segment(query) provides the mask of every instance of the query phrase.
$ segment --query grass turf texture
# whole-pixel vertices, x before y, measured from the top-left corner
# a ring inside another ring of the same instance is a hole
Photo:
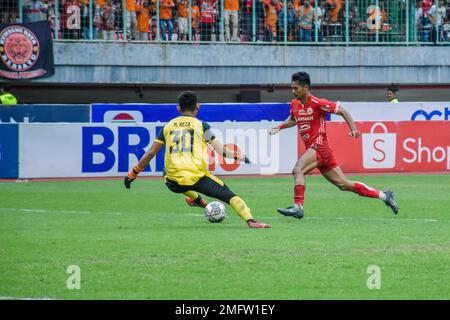
[[[208,223],[201,208],[191,208],[186,205],[182,196],[171,193],[160,180],[137,179],[128,191],[119,180],[6,183],[0,185],[0,296],[22,298],[93,299],[450,299],[450,175],[417,175],[413,176],[379,176],[351,177],[377,188],[390,188],[394,190],[401,211],[396,217],[383,202],[340,191],[320,176],[307,177],[305,219],[301,221],[279,215],[274,209],[292,204],[292,178],[223,178],[230,187],[248,203],[255,218],[272,224],[272,229],[251,229],[228,207],[228,218],[220,224]],[[78,265],[81,269],[81,290],[69,290],[66,286],[68,265]],[[381,270],[381,289],[368,290],[368,265],[378,265]]]

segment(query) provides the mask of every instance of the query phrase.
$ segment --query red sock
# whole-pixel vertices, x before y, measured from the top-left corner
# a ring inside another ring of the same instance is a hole
[[[362,184],[364,183],[355,182],[354,188],[353,191],[361,196],[375,198],[379,198],[380,192],[380,191],[367,186],[368,185]]]
[[[294,203],[303,206],[304,200],[304,198],[305,186],[301,185],[295,185],[294,190]]]

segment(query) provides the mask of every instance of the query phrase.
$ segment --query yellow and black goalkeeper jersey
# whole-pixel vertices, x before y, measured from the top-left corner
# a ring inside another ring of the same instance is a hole
[[[165,164],[166,178],[176,181],[179,185],[194,185],[199,179],[207,174],[207,143],[216,138],[211,133],[209,124],[191,116],[181,116],[171,120],[165,125],[158,136],[154,141],[162,144],[166,144],[165,155]]]

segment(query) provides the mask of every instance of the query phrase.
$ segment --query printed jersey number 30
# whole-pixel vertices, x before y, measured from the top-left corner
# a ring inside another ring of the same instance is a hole
[[[173,144],[170,148],[170,153],[172,154],[182,152],[192,153],[193,151],[194,139],[194,130],[192,129],[184,129],[180,130],[175,130],[170,132],[172,139]]]

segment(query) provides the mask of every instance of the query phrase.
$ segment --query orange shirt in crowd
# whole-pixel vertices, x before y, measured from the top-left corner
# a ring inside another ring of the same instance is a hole
[[[173,1],[171,0],[160,0],[160,19],[167,20],[172,19],[172,9],[175,5]]]
[[[224,10],[235,10],[235,11],[239,10],[239,0],[224,0]]]
[[[334,9],[329,12],[329,21],[333,23],[337,22],[342,5],[342,0],[327,0],[327,3],[335,6]]]
[[[150,29],[150,8],[149,6],[145,7],[142,5],[136,5],[137,21],[137,31],[140,32],[148,32]]]
[[[264,0],[263,2],[265,5],[265,10],[266,14],[265,21],[266,27],[270,27],[274,33],[275,31],[276,33],[276,24],[278,20],[278,12],[281,11],[281,6],[278,0],[272,1],[274,0]]]
[[[126,0],[126,7],[127,11],[136,11],[135,0]]]
[[[301,0],[293,0],[293,6],[296,12],[297,17],[299,13],[300,3]]]
[[[195,4],[192,8],[191,15],[192,13],[192,28],[195,29],[197,28],[199,20],[201,15],[200,14],[200,8],[196,5]]]
[[[181,17],[188,17],[188,1],[186,0],[182,0],[177,2],[177,8],[178,16]]]
[[[100,6],[103,6],[105,4],[106,0],[96,0],[96,4]]]

